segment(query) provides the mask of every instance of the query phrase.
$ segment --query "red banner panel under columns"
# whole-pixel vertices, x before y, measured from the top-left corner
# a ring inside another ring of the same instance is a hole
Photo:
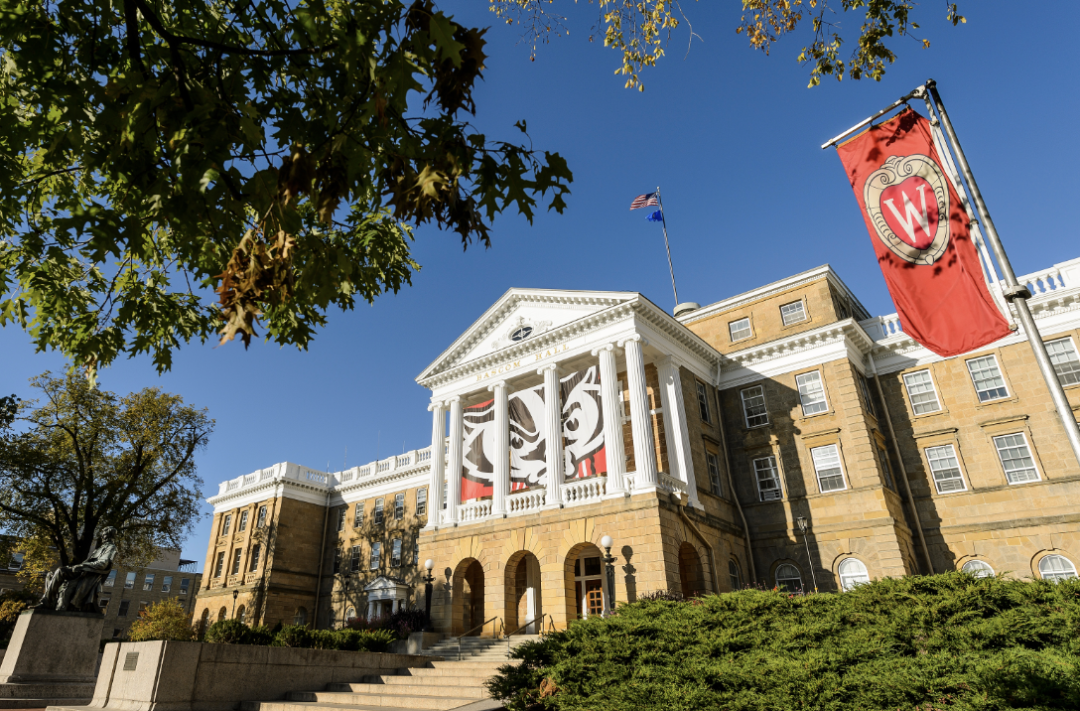
[[[882,271],[905,333],[940,356],[953,356],[982,347],[1010,334],[1008,323],[994,303],[986,285],[965,210],[956,191],[943,170],[932,139],[928,120],[909,108],[890,120],[838,146],[839,154],[862,212]]]

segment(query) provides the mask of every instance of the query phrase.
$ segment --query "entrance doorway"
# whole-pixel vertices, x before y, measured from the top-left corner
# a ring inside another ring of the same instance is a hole
[[[539,626],[538,622],[543,614],[541,595],[541,575],[539,562],[535,555],[527,551],[516,553],[509,560],[506,567],[506,605],[505,616],[507,634],[520,628],[520,634],[536,634]]]
[[[687,599],[706,593],[703,570],[700,557],[693,545],[687,542],[683,542],[679,550],[679,571],[682,595]]]
[[[601,552],[595,545],[587,544],[579,549],[573,560],[574,602],[575,610],[570,619],[582,619],[596,615],[603,615],[606,609],[608,592],[604,574],[604,569]]]
[[[462,618],[462,627],[460,633],[470,632],[471,635],[479,636],[482,630],[477,628],[485,621],[484,600],[484,573],[482,565],[476,560],[472,560],[465,570],[461,580]]]

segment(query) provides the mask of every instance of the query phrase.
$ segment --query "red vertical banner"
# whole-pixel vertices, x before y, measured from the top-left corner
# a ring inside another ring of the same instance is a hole
[[[933,143],[928,120],[908,108],[889,121],[873,127],[837,148],[866,223],[877,258],[905,333],[939,356],[953,356],[982,347],[1010,334],[1008,323],[995,305],[985,283],[965,210],[955,189],[945,173]]]

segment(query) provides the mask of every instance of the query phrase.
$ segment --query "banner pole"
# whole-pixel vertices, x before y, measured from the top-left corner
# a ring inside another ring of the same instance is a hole
[[[666,218],[665,218],[659,186],[657,186],[656,192],[658,205],[661,213],[666,252],[669,265],[669,270],[671,277],[676,307],[680,303],[678,298],[674,275],[666,226]]]
[[[929,93],[941,123],[948,137],[972,199],[981,218],[987,240],[998,262],[1005,284],[1004,297],[1015,306],[1020,323],[1026,334],[1059,415],[1061,422],[1078,463],[1080,463],[1080,431],[1065,393],[1058,379],[1034,320],[1027,302],[1031,295],[1030,291],[1018,282],[989,213],[936,87],[936,82],[930,78],[924,86]]]

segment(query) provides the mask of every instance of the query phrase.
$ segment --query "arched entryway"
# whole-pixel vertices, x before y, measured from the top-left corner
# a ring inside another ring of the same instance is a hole
[[[459,563],[453,576],[454,594],[453,610],[454,614],[453,627],[453,635],[467,634],[479,636],[483,630],[477,628],[485,622],[484,587],[485,583],[483,566],[478,560],[470,558]]]
[[[564,568],[566,580],[567,620],[581,619],[594,615],[602,615],[607,607],[608,591],[601,550],[595,545],[590,543],[576,545],[568,552]]]
[[[221,607],[219,611],[217,619],[219,622],[227,619],[227,607]]]
[[[504,615],[507,634],[517,631],[526,634],[536,634],[539,626],[537,622],[543,614],[541,595],[541,574],[539,562],[535,555],[528,551],[520,551],[509,558],[505,570],[505,591],[506,609]]]
[[[704,573],[700,556],[692,544],[683,541],[679,550],[679,571],[682,595],[686,598],[690,598],[707,593],[705,586]]]

